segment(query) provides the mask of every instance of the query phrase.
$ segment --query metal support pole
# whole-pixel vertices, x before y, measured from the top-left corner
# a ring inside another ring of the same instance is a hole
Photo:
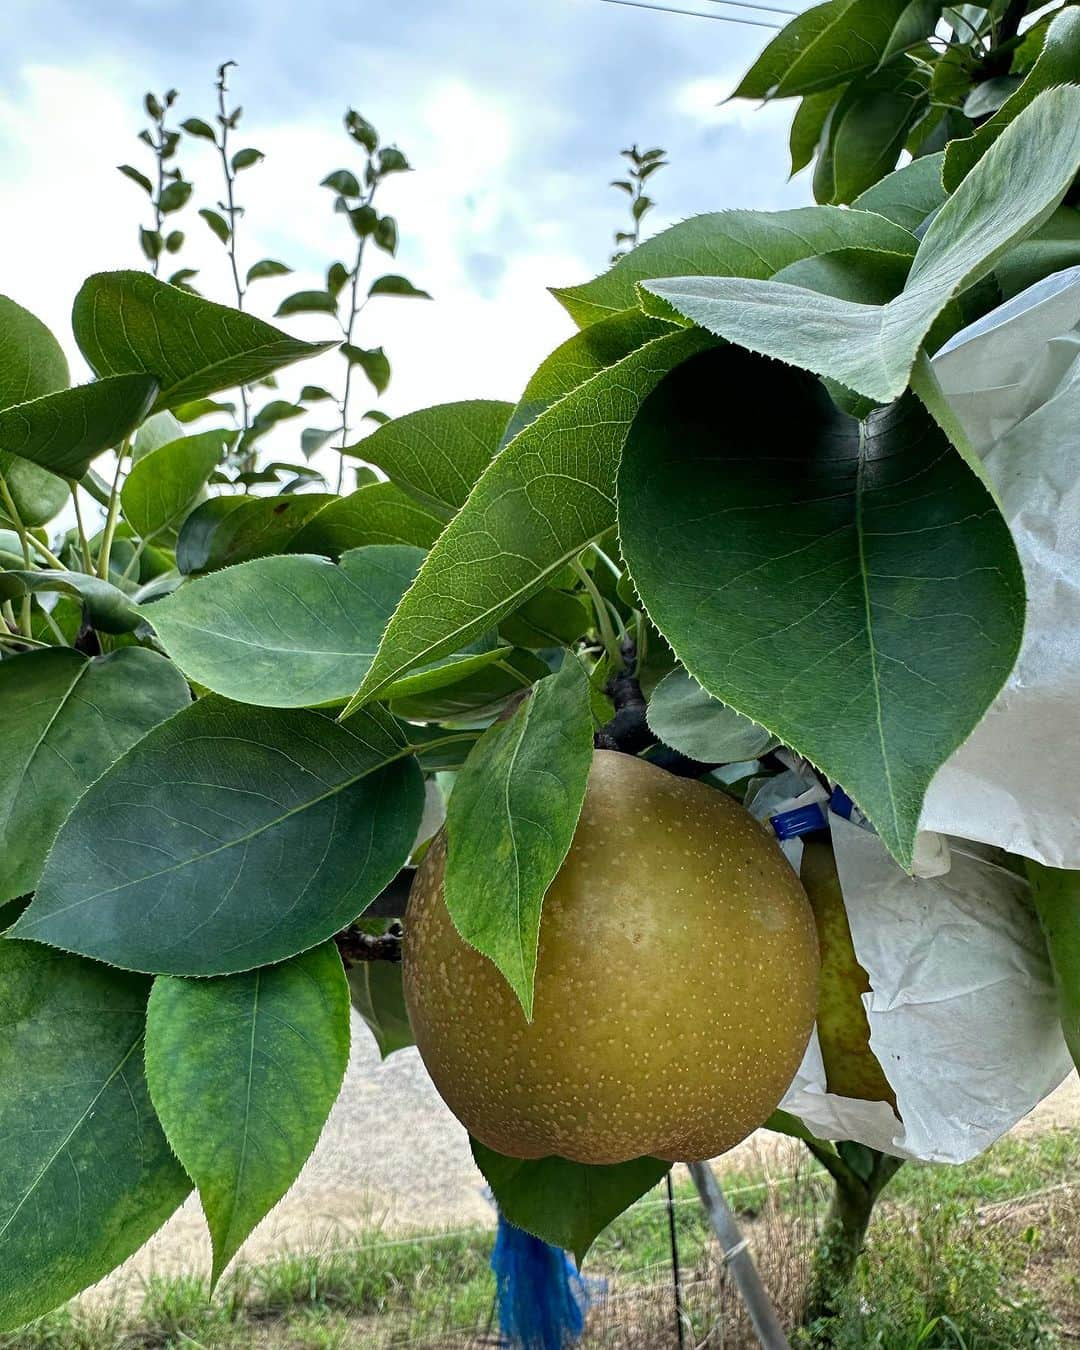
[[[708,1163],[696,1162],[688,1165],[714,1233],[720,1244],[723,1260],[729,1266],[763,1350],[791,1350],[771,1301],[762,1283],[747,1246]]]
[[[679,1350],[685,1350],[681,1281],[673,1190],[670,1168],[666,1175],[667,1208],[669,1225],[669,1236],[672,1261],[675,1315]]]

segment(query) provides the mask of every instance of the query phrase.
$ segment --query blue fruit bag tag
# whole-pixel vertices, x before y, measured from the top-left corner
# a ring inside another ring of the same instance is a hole
[[[562,1350],[579,1339],[583,1332],[589,1299],[585,1285],[567,1254],[509,1223],[500,1211],[496,1239],[490,1264],[495,1275],[499,1328],[506,1345],[518,1350]]]

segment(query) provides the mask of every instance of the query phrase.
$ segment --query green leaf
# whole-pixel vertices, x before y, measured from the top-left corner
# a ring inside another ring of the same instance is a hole
[[[460,935],[496,965],[518,997],[527,1018],[531,1020],[542,901],[570,848],[580,815],[593,752],[593,725],[586,674],[574,653],[567,653],[559,673],[541,681],[508,721],[495,723],[476,743],[458,776],[448,803],[446,829],[448,855],[444,883],[445,903]]]
[[[324,509],[315,514],[289,544],[287,552],[323,554],[336,557],[348,550],[374,544],[404,544],[426,549],[435,541],[444,525],[444,519],[389,482],[377,482],[363,487],[345,497],[332,499]]]
[[[594,621],[588,603],[581,597],[547,586],[501,622],[499,632],[506,640],[522,647],[542,649],[570,645],[586,633]]]
[[[843,91],[843,88],[825,90],[807,96],[802,99],[793,119],[789,137],[789,148],[791,163],[791,176],[796,175],[811,162],[817,150],[831,113]]]
[[[932,20],[927,28],[917,14],[927,6],[910,4],[910,0],[828,0],[801,13],[772,40],[730,97],[765,99],[805,95],[849,81],[857,75],[873,71],[890,53],[932,30]]]
[[[220,213],[208,208],[203,208],[198,211],[198,215],[202,218],[221,243],[227,245],[230,239],[231,231],[228,223]]]
[[[165,976],[155,981],[147,1013],[146,1072],[154,1105],[173,1150],[198,1188],[213,1243],[212,1290],[241,1244],[294,1182],[317,1141],[341,1087],[350,1049],[349,997],[341,960],[333,943],[325,943],[280,965],[216,979],[191,980]]]
[[[709,340],[694,330],[675,331],[654,339],[593,376],[542,413],[508,444],[479,479],[463,509],[442,533],[389,624],[373,664],[345,714],[382,691],[411,668],[450,653],[501,622],[587,545],[601,536],[615,523],[614,482],[623,440],[643,400],[668,371],[701,349]]]
[[[906,230],[873,215],[829,207],[809,207],[779,212],[729,211],[698,216],[674,226],[635,248],[609,271],[585,285],[552,290],[580,327],[639,304],[638,283],[661,277],[693,275],[765,278],[799,258],[841,247],[875,247],[914,252],[916,245]]]
[[[139,240],[144,256],[152,262],[158,261],[164,248],[164,239],[160,232],[139,226]]]
[[[374,1035],[382,1060],[398,1050],[415,1044],[405,1004],[400,963],[381,961],[362,961],[350,967],[347,974],[352,1006]]]
[[[1059,208],[1042,227],[1001,259],[993,272],[1003,300],[1007,300],[1041,279],[1057,271],[1080,264],[1080,210],[1069,205]]]
[[[368,293],[370,298],[384,295],[411,298],[418,298],[431,299],[431,295],[427,292],[417,288],[403,276],[395,274],[389,274],[378,278],[372,284]]]
[[[345,128],[352,139],[363,146],[370,154],[374,153],[378,146],[378,136],[376,130],[371,123],[350,108],[346,114],[344,120]]]
[[[397,172],[406,172],[410,170],[410,166],[404,154],[397,147],[384,147],[379,153],[378,168],[378,173],[382,175]]]
[[[0,296],[0,409],[66,388],[70,380],[67,361],[55,337],[33,314],[5,296]],[[66,483],[34,464],[0,451],[0,472],[24,525],[31,528],[42,525],[53,519],[68,502],[70,493]],[[0,519],[6,518],[0,505]]]
[[[821,153],[814,181],[814,195],[819,202],[848,203],[891,171],[904,148],[909,131],[927,106],[928,95],[926,74],[908,62],[898,62],[849,84],[830,117],[826,144]]]
[[[191,701],[186,683],[172,664],[155,653],[136,647],[126,647],[92,660],[68,648],[32,652],[0,663],[0,722],[5,728],[5,749],[0,761],[0,902],[29,892],[36,886],[47,851],[62,821],[85,788],[149,730]]]
[[[1080,165],[1080,88],[1067,86],[1042,94],[1011,124],[934,218],[917,251],[904,293],[884,307],[834,299],[780,282],[719,277],[648,281],[644,286],[693,322],[744,347],[815,371],[882,403],[893,400],[906,388],[921,345],[948,301],[991,271],[999,259],[1047,220],[1067,192]]]
[[[378,393],[382,394],[389,385],[391,374],[390,363],[382,347],[363,349],[345,342],[340,349],[350,365],[359,365]]]
[[[162,387],[153,410],[170,408],[243,383],[255,383],[287,365],[328,349],[332,343],[306,343],[251,316],[169,286],[142,272],[122,271],[93,275],[78,292],[72,313],[75,338],[89,363],[99,376],[141,371],[155,376]]]
[[[1,941],[0,952],[0,1136],[5,1140],[0,1176],[0,1332],[8,1332],[55,1307],[102,1277],[138,1249],[181,1203],[192,1187],[168,1146],[152,1108],[144,1077],[142,1053],[147,981],[30,944]]]
[[[490,1185],[501,1212],[511,1223],[556,1247],[572,1251],[579,1266],[597,1236],[632,1203],[654,1187],[669,1171],[671,1164],[656,1158],[646,1157],[619,1164],[591,1166],[552,1156],[531,1161],[504,1157],[471,1138],[473,1158]]]
[[[119,634],[133,632],[142,621],[142,615],[126,593],[114,584],[80,572],[44,569],[36,571],[14,570],[0,573],[0,599],[16,599],[28,594],[55,593],[76,597],[82,602],[92,625],[101,632]]]
[[[422,550],[403,546],[375,546],[344,552],[339,565],[308,555],[262,558],[211,573],[188,584],[143,610],[165,648],[189,679],[235,701],[270,707],[311,707],[347,700],[366,672],[386,624],[424,557]]]
[[[1023,81],[1019,76],[1004,75],[989,78],[976,85],[965,100],[963,108],[964,115],[973,121],[985,118],[997,111]]]
[[[1060,11],[1049,26],[1041,53],[1021,85],[1001,106],[996,113],[969,137],[951,141],[945,152],[943,179],[947,191],[954,191],[1011,123],[1043,92],[1056,86],[1080,83],[1080,10],[1070,6]],[[1072,111],[1071,115],[1075,121],[1077,114]]]
[[[1046,940],[1059,998],[1063,1032],[1074,1061],[1080,1069],[1080,872],[1053,868],[1027,859],[1025,863],[1033,888],[1034,902]]]
[[[136,462],[150,452],[181,438],[185,435],[183,423],[170,412],[160,412],[153,415],[141,424],[136,434],[132,448],[132,461]]]
[[[252,265],[247,271],[246,280],[248,284],[256,280],[288,275],[294,270],[281,262],[273,259],[263,259]]]
[[[321,186],[327,187],[342,196],[356,198],[361,197],[361,187],[355,175],[349,169],[339,169],[330,173],[320,182]]]
[[[0,477],[4,482],[13,501],[22,524],[28,528],[38,527],[54,519],[70,501],[70,490],[67,482],[44,470],[29,461],[0,451]],[[8,519],[2,502],[0,502],[0,524]]]
[[[186,205],[192,195],[193,187],[192,183],[179,179],[168,184],[162,191],[159,198],[159,205],[162,212],[168,214],[178,211]]]
[[[675,669],[662,679],[649,700],[646,716],[652,730],[665,744],[693,758],[708,763],[730,763],[756,759],[781,743],[763,727],[743,716],[713,697],[684,670]]]
[[[144,190],[148,196],[153,194],[153,186],[151,180],[144,174],[133,166],[127,164],[117,165],[118,170],[126,177],[130,180],[134,182]]]
[[[728,346],[698,359],[669,377],[645,405],[628,438],[618,479],[622,553],[650,616],[691,675],[710,693],[802,753],[857,800],[897,860],[909,866],[923,795],[935,771],[977,724],[1013,666],[1024,625],[1024,582],[1010,532],[986,489],[912,395],[858,423],[838,410],[817,380]],[[718,391],[734,388],[741,394],[717,415]]]
[[[258,163],[265,158],[263,152],[253,148],[244,148],[234,154],[231,161],[231,166],[234,172],[239,172]]]
[[[124,483],[121,494],[124,517],[142,539],[149,540],[164,533],[172,537],[203,494],[206,483],[222,456],[229,434],[219,429],[173,440],[140,457],[133,466]]]
[[[384,470],[396,484],[421,501],[451,515],[462,506],[476,481],[495,455],[514,406],[494,400],[473,400],[441,405],[410,413],[385,424],[348,450]]]
[[[329,505],[340,500],[329,494],[305,494],[282,497],[260,498],[246,496],[216,497],[200,504],[186,518],[180,530],[176,550],[176,566],[182,574],[197,574],[259,557],[286,552],[291,542],[311,519]]]
[[[158,382],[152,375],[130,374],[105,378],[84,386],[56,391],[0,411],[0,450],[24,458],[53,473],[73,480],[81,477],[100,453],[121,443],[137,427],[151,407],[158,392]]]
[[[128,969],[179,975],[230,974],[286,959],[331,937],[360,913],[399,870],[413,845],[423,806],[423,780],[395,723],[378,710],[346,728],[314,712],[246,707],[207,695],[150,732],[88,788],[60,828],[34,899],[11,932],[15,937],[44,942]]]
[[[301,433],[301,450],[305,457],[310,458],[340,431],[340,427],[327,429],[314,427],[305,427]]]
[[[181,122],[182,129],[190,135],[213,142],[216,138],[213,128],[204,120],[197,118],[189,118]]]
[[[874,212],[913,232],[919,228],[929,216],[944,204],[946,197],[941,181],[943,152],[921,157],[887,175],[854,199],[852,205],[855,209]]]
[[[327,291],[313,290],[303,290],[285,298],[279,305],[275,313],[278,318],[294,314],[317,313],[337,313],[337,299]]]
[[[531,651],[498,647],[487,653],[490,658],[479,667],[455,661],[453,665],[453,681],[440,682],[439,686],[414,692],[401,692],[416,688],[412,676],[407,676],[389,689],[392,696],[389,706],[395,716],[414,722],[442,722],[471,721],[495,714],[515,695],[551,673],[549,667]]]

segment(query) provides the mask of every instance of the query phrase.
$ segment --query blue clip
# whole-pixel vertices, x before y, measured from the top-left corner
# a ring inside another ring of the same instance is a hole
[[[771,823],[777,838],[781,841],[822,829],[826,827],[826,817],[820,803],[815,802],[808,805],[780,813],[771,817]]]
[[[829,810],[845,819],[851,820],[854,804],[852,800],[841,787],[837,785],[833,789],[829,802]]]

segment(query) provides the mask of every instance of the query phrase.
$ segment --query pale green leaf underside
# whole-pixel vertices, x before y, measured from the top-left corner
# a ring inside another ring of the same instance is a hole
[[[1004,132],[935,217],[916,254],[904,291],[885,306],[862,304],[818,294],[780,282],[715,276],[649,280],[643,286],[690,320],[739,345],[833,379],[878,402],[890,402],[905,390],[921,344],[947,302],[994,268],[996,261],[1051,216],[1080,168],[1080,87],[1064,86],[1040,95]]]
[[[0,721],[5,749],[0,757],[0,903],[33,891],[53,837],[80,794],[142,735],[191,701],[187,686],[175,667],[163,657],[141,648],[128,647],[92,660],[68,648],[37,651],[0,663]]]
[[[146,1070],[152,1098],[170,1144],[198,1188],[213,1243],[212,1288],[246,1237],[292,1185],[314,1147],[341,1087],[349,1052],[349,998],[341,960],[333,943],[325,943],[291,960],[260,970],[208,980],[188,980],[165,976],[155,981],[147,1015]]]
[[[443,895],[453,922],[463,937],[497,966],[517,995],[528,1018],[532,1015],[533,989],[543,897],[567,855],[580,816],[593,748],[593,727],[587,676],[571,652],[557,675],[542,680],[509,720],[494,724],[474,746],[449,798],[446,827],[448,852]]]
[[[36,571],[14,570],[0,573],[0,599],[13,600],[25,595],[56,593],[78,598],[83,605],[93,626],[103,632],[113,634],[133,632],[142,620],[139,609],[126,593],[111,583],[85,573],[64,571],[57,569],[44,569]]]
[[[969,734],[1002,685],[1016,657],[1023,628],[1024,582],[1010,533],[990,495],[912,395],[858,423],[838,410],[816,379],[727,346],[676,371],[646,404],[627,442],[618,481],[622,550],[643,603],[690,673],[708,691],[809,758],[858,800],[899,862],[909,865],[923,796],[936,769]],[[718,410],[718,391],[732,388],[742,396]]]
[[[405,1003],[400,963],[372,961],[360,962],[348,969],[347,976],[352,1006],[374,1036],[382,1060],[398,1050],[415,1044]]]
[[[398,727],[379,709],[364,713],[347,729],[314,712],[249,707],[206,696],[151,731],[87,790],[63,825],[48,858],[36,895],[12,932],[128,969],[183,975],[229,974],[288,958],[329,938],[358,915],[404,863],[413,844],[423,805],[423,783]]]
[[[780,744],[769,731],[714,698],[684,670],[676,669],[663,678],[652,694],[647,707],[647,721],[654,733],[667,745],[693,758],[706,763],[729,763],[755,759]]]
[[[0,1137],[4,1142],[0,1173],[0,1332],[10,1331],[47,1311],[99,1279],[138,1249],[181,1203],[192,1187],[169,1147],[152,1108],[142,1067],[147,981],[32,944],[0,940]]]
[[[778,212],[726,211],[698,216],[674,226],[638,246],[608,272],[581,286],[557,289],[553,292],[579,325],[587,325],[638,304],[637,284],[654,278],[682,276],[732,276],[764,279],[798,259],[841,247],[877,247],[914,254],[916,243],[908,231],[880,216],[825,205]]]
[[[696,331],[674,331],[642,346],[566,395],[524,428],[484,472],[461,511],[436,542],[390,622],[374,661],[345,714],[380,694],[406,671],[456,650],[494,627],[588,544],[614,524],[614,484],[619,454],[627,431],[643,399],[667,371],[713,340]]]

